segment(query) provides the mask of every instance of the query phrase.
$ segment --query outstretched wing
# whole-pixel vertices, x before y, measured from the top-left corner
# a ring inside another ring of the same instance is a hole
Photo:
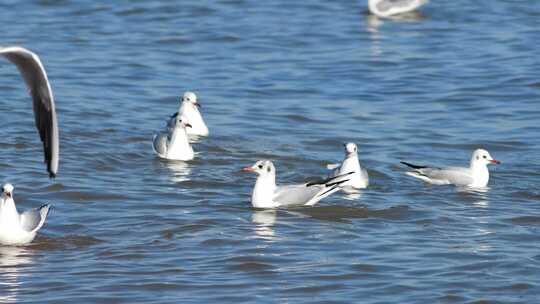
[[[47,165],[47,170],[51,178],[55,177],[58,171],[59,153],[59,141],[58,126],[53,95],[45,70],[38,56],[32,52],[21,47],[7,47],[5,48],[0,48],[0,54],[16,65],[25,81],[33,101],[33,107],[36,127],[38,131],[43,144],[44,154],[44,161]]]
[[[24,212],[20,215],[21,226],[25,231],[30,232],[35,232],[39,230],[43,225],[48,214],[51,206],[48,204],[46,204],[37,209],[28,210]]]

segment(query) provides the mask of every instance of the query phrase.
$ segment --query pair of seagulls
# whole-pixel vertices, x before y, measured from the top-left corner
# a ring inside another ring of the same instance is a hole
[[[209,136],[209,131],[199,111],[200,105],[194,92],[185,92],[182,98],[180,107],[178,111],[170,117],[165,130],[161,131],[154,135],[153,140],[153,147],[154,151],[159,157],[170,160],[188,161],[193,159],[195,154],[189,140],[189,136]]]
[[[367,171],[361,167],[358,158],[356,145],[348,142],[345,146],[345,158],[341,165],[329,165],[328,168],[334,170],[331,178],[317,182],[309,182],[303,184],[276,186],[276,171],[272,162],[268,160],[259,160],[253,166],[244,168],[245,172],[253,172],[258,174],[252,194],[251,202],[254,208],[274,208],[304,205],[311,206],[333,193],[342,190],[347,193],[353,193],[368,186],[369,180]],[[498,160],[493,159],[487,150],[477,149],[473,153],[468,167],[451,167],[441,168],[416,165],[406,162],[400,162],[414,170],[405,173],[408,175],[422,180],[427,183],[435,185],[446,185],[450,184],[463,187],[482,188],[487,186],[489,179],[489,171],[487,166],[491,164],[501,164]]]

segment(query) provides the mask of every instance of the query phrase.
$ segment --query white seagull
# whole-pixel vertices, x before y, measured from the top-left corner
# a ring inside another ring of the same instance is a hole
[[[500,164],[500,162],[492,158],[488,151],[482,149],[478,149],[473,152],[470,162],[470,166],[468,168],[462,167],[455,167],[439,168],[415,165],[402,161],[402,163],[414,169],[414,170],[406,173],[406,174],[420,179],[428,183],[438,185],[452,184],[458,186],[466,186],[476,188],[486,187],[489,180],[489,173],[487,165],[492,164]]]
[[[185,117],[189,121],[192,126],[191,128],[187,130],[188,135],[207,136],[209,135],[209,131],[200,113],[199,109],[201,106],[197,99],[196,93],[190,92],[185,92],[183,96],[179,111],[172,115],[168,125],[170,126],[174,123],[175,118],[179,115]]]
[[[342,164],[331,164],[327,166],[327,168],[334,171],[332,176],[342,176],[348,172],[355,172],[347,176],[348,181],[339,185],[345,193],[352,193],[357,192],[358,189],[363,189],[367,187],[369,183],[369,179],[367,171],[363,168],[361,166],[358,159],[358,153],[356,144],[352,143],[345,143],[345,157]]]
[[[352,172],[325,180],[314,182],[310,182],[303,184],[276,186],[276,171],[273,163],[269,160],[259,160],[253,166],[244,168],[243,171],[257,173],[258,175],[252,194],[252,205],[256,208],[272,208],[303,205],[308,206],[314,205],[322,199],[339,190],[341,184],[349,180],[343,177],[352,173]]]
[[[371,13],[384,18],[390,17],[401,14],[410,12],[415,10],[419,7],[423,5],[429,1],[427,0],[368,0],[368,6]]]
[[[33,100],[33,108],[35,120],[35,124],[43,144],[44,156],[44,161],[47,166],[47,170],[51,178],[55,177],[58,171],[59,153],[59,143],[58,126],[53,95],[45,70],[38,56],[34,53],[24,48],[13,46],[11,47],[0,47],[0,54],[16,65],[26,83],[29,92]]]
[[[13,191],[14,187],[10,184],[5,184],[2,189],[2,194],[0,200],[0,244],[7,245],[22,245],[30,243],[35,237],[37,232],[43,225],[50,209],[50,205],[46,204],[37,209],[28,210],[19,215],[13,199]]]
[[[154,135],[153,140],[153,148],[155,153],[160,157],[165,159],[186,161],[194,159],[194,152],[189,141],[186,129],[191,127],[191,124],[187,121],[185,117],[179,116],[177,115],[174,119],[173,123],[169,122],[169,126],[165,131],[161,131]]]

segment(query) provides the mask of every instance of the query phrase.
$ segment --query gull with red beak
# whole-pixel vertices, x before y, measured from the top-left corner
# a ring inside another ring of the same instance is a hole
[[[50,209],[50,205],[48,204],[44,205],[39,208],[26,211],[21,214],[18,213],[13,198],[13,193],[14,187],[10,184],[5,184],[2,188],[2,194],[0,200],[0,244],[5,245],[24,245],[30,243],[35,237],[38,231],[43,225]]]
[[[194,152],[189,141],[186,129],[192,127],[185,117],[177,116],[174,119],[173,124],[169,123],[168,127],[165,131],[161,131],[155,134],[153,138],[153,148],[155,153],[160,157],[165,159],[186,161],[194,159]]]
[[[209,136],[209,131],[205,123],[199,110],[201,106],[197,99],[196,93],[190,92],[185,92],[182,98],[180,107],[178,112],[172,115],[169,124],[170,125],[178,115],[186,117],[192,126],[191,128],[187,130],[188,135],[205,136]]]
[[[489,180],[489,171],[486,165],[493,164],[500,164],[500,162],[492,158],[488,151],[483,149],[478,149],[473,152],[469,167],[455,167],[439,168],[415,165],[402,161],[401,163],[406,165],[414,170],[406,173],[407,175],[412,176],[434,185],[441,185],[452,184],[458,186],[464,186],[476,188],[486,187]]]
[[[345,193],[355,193],[359,189],[363,189],[367,187],[369,183],[369,179],[367,171],[360,165],[358,157],[358,150],[356,144],[352,143],[344,143],[345,151],[345,158],[341,164],[333,164],[327,165],[327,168],[334,171],[332,175],[333,177],[345,174],[349,172],[355,172],[347,176],[348,181],[340,185],[342,189]]]
[[[301,184],[276,186],[276,171],[273,163],[269,160],[259,160],[252,166],[243,168],[243,171],[257,173],[258,175],[252,194],[252,206],[256,208],[273,208],[295,206],[311,206],[333,193],[341,189],[339,186],[349,180],[345,177],[353,173],[352,172],[342,175],[319,181]]]

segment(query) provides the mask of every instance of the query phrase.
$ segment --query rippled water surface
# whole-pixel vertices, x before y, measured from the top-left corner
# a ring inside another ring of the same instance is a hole
[[[23,45],[41,55],[55,94],[61,130],[61,160],[58,178],[49,181],[43,166],[39,140],[33,125],[30,99],[16,69],[7,60],[0,60],[0,182],[13,182],[19,209],[27,209],[49,201],[55,206],[37,239],[29,247],[0,247],[0,303],[119,303],[278,303],[534,303],[540,301],[540,87],[539,32],[540,6],[537,1],[432,1],[417,14],[397,21],[381,20],[367,14],[365,1],[74,1],[46,0],[42,1],[3,1],[0,5],[1,45]],[[275,160],[279,182],[291,183],[328,174],[324,165],[342,159],[342,142],[358,143],[361,161],[369,171],[372,185],[358,196],[335,194],[313,207],[270,211],[252,210],[249,200],[255,177],[239,171],[262,157]],[[188,89],[197,92],[212,136],[195,144],[197,159],[186,163],[159,161],[151,151],[151,136],[178,107],[178,96]],[[491,169],[490,190],[472,192],[448,186],[429,186],[404,175],[399,160],[446,165],[466,165],[473,148],[486,147],[503,164]]]

